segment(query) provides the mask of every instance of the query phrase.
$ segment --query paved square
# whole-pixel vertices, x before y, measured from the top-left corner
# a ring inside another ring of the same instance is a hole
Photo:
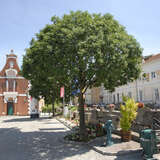
[[[108,150],[100,148],[99,143],[102,143],[98,140],[94,141],[89,144],[69,143],[63,140],[63,138],[70,130],[61,123],[55,119],[51,119],[46,117],[43,117],[39,119],[34,120],[27,117],[23,117],[9,116],[7,117],[0,117],[0,160],[115,160],[141,160],[142,158],[140,152],[135,152],[130,154],[124,155],[104,154],[110,152],[113,152],[113,148]]]

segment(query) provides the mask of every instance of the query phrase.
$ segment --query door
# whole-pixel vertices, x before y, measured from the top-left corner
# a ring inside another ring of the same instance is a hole
[[[7,114],[9,115],[13,115],[13,102],[8,102],[7,105]]]

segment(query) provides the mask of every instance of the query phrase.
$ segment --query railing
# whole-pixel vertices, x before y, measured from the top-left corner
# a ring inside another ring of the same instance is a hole
[[[152,127],[155,132],[156,136],[156,140],[157,152],[160,153],[160,120],[154,117],[153,120],[153,122]]]
[[[153,130],[160,130],[160,120],[154,117],[153,120],[153,125],[152,126]]]

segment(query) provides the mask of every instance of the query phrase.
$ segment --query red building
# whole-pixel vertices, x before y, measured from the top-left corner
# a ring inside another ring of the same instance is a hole
[[[27,80],[19,74],[20,69],[17,63],[17,56],[14,54],[12,49],[10,54],[6,56],[6,63],[4,67],[0,73],[0,115],[28,115],[29,107],[29,101],[27,93],[28,93],[28,80]]]

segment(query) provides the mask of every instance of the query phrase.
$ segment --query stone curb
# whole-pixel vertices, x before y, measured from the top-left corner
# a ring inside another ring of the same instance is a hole
[[[103,155],[112,156],[120,156],[125,155],[138,153],[142,152],[142,149],[134,150],[122,151],[118,152],[120,153],[114,152],[111,153],[102,151],[91,145],[90,144],[93,140],[94,142],[94,139],[88,142],[79,142],[64,140],[60,139],[61,142],[68,144],[68,143],[71,144],[86,145],[88,147],[89,147],[95,151]],[[63,121],[58,118],[55,119],[64,125],[69,129],[71,130],[73,127],[71,127],[68,123]]]
[[[112,156],[122,156],[132,154],[138,153],[142,152],[142,149],[135,150],[121,151],[117,152],[119,153],[115,152],[106,152],[99,150],[95,147],[94,146],[90,146],[93,150],[103,155]]]
[[[70,126],[67,122],[63,121],[58,118],[55,118],[55,119],[64,125],[69,129],[71,130],[73,127]]]

